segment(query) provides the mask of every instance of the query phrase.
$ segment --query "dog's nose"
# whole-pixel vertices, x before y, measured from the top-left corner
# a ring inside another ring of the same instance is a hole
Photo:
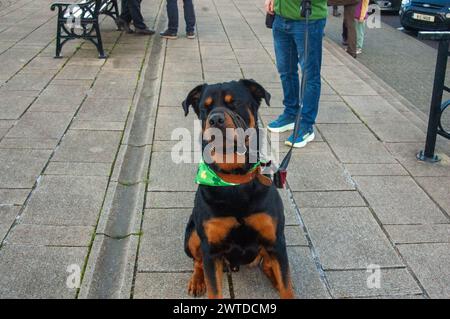
[[[225,117],[223,113],[215,113],[209,116],[209,123],[211,127],[223,127],[225,123]]]

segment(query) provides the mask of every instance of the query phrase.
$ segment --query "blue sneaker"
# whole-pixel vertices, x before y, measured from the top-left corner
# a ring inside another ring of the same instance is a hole
[[[293,142],[294,137],[293,134],[289,137],[287,141],[285,141],[285,145],[292,146],[296,148],[301,148],[306,146],[309,142],[313,141],[315,137],[314,130],[311,126],[310,128],[304,128],[306,129],[300,128],[300,129],[298,133],[298,136],[294,143],[294,140]]]
[[[294,129],[296,117],[294,116],[290,116],[283,113],[275,120],[268,124],[268,130],[275,133],[281,133],[289,130],[293,130]]]

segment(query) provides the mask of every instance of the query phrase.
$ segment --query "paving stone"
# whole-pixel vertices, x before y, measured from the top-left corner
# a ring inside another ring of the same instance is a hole
[[[143,233],[140,245],[138,271],[153,272],[170,272],[191,271],[193,266],[192,261],[184,252],[184,235],[186,226],[190,215],[192,211],[191,209],[151,209],[144,212]]]
[[[308,246],[308,241],[307,241],[302,229],[298,226],[289,225],[285,227],[285,232],[286,242],[287,246]]]
[[[73,130],[78,130],[99,131],[123,131],[125,127],[125,122],[120,122],[88,121],[84,121],[76,120],[72,123],[71,128]]]
[[[399,115],[398,111],[387,101],[383,97],[379,96],[343,96],[346,103],[359,115],[363,117],[367,117],[379,115],[394,114]]]
[[[180,112],[183,112],[181,107],[182,103],[186,98],[191,90],[195,88],[196,86],[202,84],[200,83],[194,84],[190,82],[164,82],[161,88],[159,106],[180,106]]]
[[[437,151],[441,157],[441,161],[432,165],[428,163],[423,162],[416,159],[416,154],[424,148],[424,142],[422,143],[390,143],[386,144],[387,148],[396,159],[414,176],[424,176],[428,177],[433,176],[444,177],[450,177],[450,157],[442,152]]]
[[[70,113],[60,113],[40,112],[35,113],[25,113],[15,126],[11,129],[7,135],[8,138],[22,138],[45,139],[60,139],[70,122],[73,115]]]
[[[121,132],[105,131],[89,131],[69,130],[63,139],[60,146],[53,157],[53,161],[82,162],[113,163],[121,137]]]
[[[445,210],[448,216],[450,216],[450,198],[449,194],[450,186],[450,179],[447,177],[419,177],[415,179],[418,183],[431,197],[441,208]]]
[[[338,92],[342,95],[359,95],[374,96],[378,95],[376,91],[369,85],[362,80],[358,77],[346,66],[322,66],[322,75],[325,80]]]
[[[365,122],[376,135],[384,142],[416,142],[425,141],[426,136],[420,129],[415,126],[411,122],[401,115],[396,116],[392,114],[385,114],[383,115],[373,116],[364,118]]]
[[[85,86],[77,86],[73,85],[69,86],[65,85],[49,85],[38,98],[30,109],[30,111],[35,111],[62,112],[71,111],[80,105],[83,100],[88,93],[89,87]]]
[[[91,66],[72,66],[68,65],[70,66],[65,66],[58,74],[55,79],[79,79],[94,80],[96,77],[98,73],[100,68]]]
[[[11,232],[8,238],[8,243],[13,244],[37,246],[57,246],[84,247],[88,247],[91,241],[94,228],[85,226],[70,226],[72,227],[60,226],[34,225],[29,224],[17,224]]]
[[[294,198],[296,203],[300,208],[309,207],[325,208],[326,207],[362,207],[367,206],[363,199],[357,191],[330,191],[328,192],[294,192]]]
[[[23,204],[31,191],[31,189],[0,189],[0,205],[23,205]]]
[[[19,206],[0,206],[0,243],[6,235],[19,213],[21,207]]]
[[[385,295],[401,297],[405,295],[410,295],[423,293],[417,284],[414,279],[404,267],[400,269],[380,269],[380,287],[369,288],[368,283],[372,283],[368,277],[374,273],[370,270],[327,271],[326,276],[328,280],[333,297],[338,298],[350,298],[373,297],[381,296]]]
[[[51,80],[54,75],[53,73],[46,72],[42,72],[35,74],[26,73],[22,73],[17,74],[2,87],[2,89],[7,90],[25,91],[27,90],[36,91],[40,91],[44,89]]]
[[[369,176],[371,177],[357,176],[355,180],[360,190],[383,224],[416,224],[445,223],[449,221],[426,194],[417,185],[412,178],[405,176]]]
[[[19,149],[50,150],[54,150],[60,140],[55,138],[49,139],[44,139],[22,138],[8,138],[6,137],[1,140],[0,144],[0,148],[7,149]]]
[[[51,153],[50,151],[42,150],[26,150],[0,149],[0,169],[0,188],[31,188],[40,174]]]
[[[66,282],[71,272],[66,271],[70,265],[76,265],[82,269],[87,252],[87,248],[71,247],[43,247],[15,245],[5,245],[0,252],[0,285],[2,288],[0,291],[0,298],[59,298],[57,299],[75,298],[77,290],[73,289],[67,287]]]
[[[136,281],[133,295],[134,299],[189,299],[193,298],[187,292],[187,286],[191,276],[191,273],[163,273],[138,273],[136,276]],[[230,298],[228,282],[226,274],[224,274],[223,281],[223,295],[226,300]],[[207,297],[203,296],[195,299],[203,299]]]
[[[434,244],[426,244],[402,245],[398,246],[400,252],[431,298],[450,298],[450,269],[448,266],[450,263],[450,243],[436,243]]]
[[[107,177],[84,177],[62,176],[44,176],[41,181],[38,187],[34,192],[22,216],[23,223],[44,225],[87,226],[95,225],[98,217],[103,200],[107,184]]]
[[[290,166],[298,168],[289,172],[288,181],[290,188],[294,191],[309,191],[342,190],[354,190],[350,176],[346,175],[342,167],[329,150],[325,152],[309,153],[303,153],[293,154]]]
[[[321,281],[315,265],[310,254],[309,248],[303,247],[288,247],[288,253],[291,271],[291,275],[294,288],[296,294],[296,298],[306,299],[307,298],[329,298],[326,288]],[[248,298],[254,298],[263,299],[272,298],[276,299],[280,297],[277,292],[272,286],[259,267],[251,268],[242,266],[240,272],[232,274],[233,280],[233,290],[237,299]]]
[[[297,214],[296,208],[291,199],[288,191],[284,189],[279,189],[278,191],[281,197],[283,203],[284,209],[285,221],[285,225],[288,226],[299,225],[300,223],[299,218]]]
[[[155,131],[155,140],[170,140],[177,139],[177,136],[175,136],[175,130],[180,129],[184,130],[185,129],[189,130],[191,139],[190,138],[189,143],[194,136],[200,136],[201,132],[201,122],[193,115],[186,117],[183,116],[181,108],[177,111],[179,111],[178,116],[173,114],[158,114]],[[195,126],[197,128],[195,131]],[[174,136],[171,135],[174,134]]]
[[[194,181],[197,170],[197,164],[191,164],[181,163],[177,164],[172,161],[170,153],[160,152],[162,153],[153,153],[151,161],[149,182],[148,191],[194,191],[198,188]]]
[[[408,172],[399,164],[345,164],[345,169],[353,176],[403,176],[408,175]]]
[[[367,208],[353,208],[306,208],[302,210],[302,216],[318,254],[324,270],[335,269],[365,269],[369,265],[374,264],[384,267],[402,266],[402,263],[377,223]]]
[[[323,124],[318,126],[322,135],[323,135],[342,163],[396,163],[395,159],[391,156],[381,142],[379,142],[367,128],[364,124],[353,124],[349,125],[337,124]]]
[[[55,175],[78,176],[109,176],[111,173],[111,164],[107,163],[87,163],[65,162],[55,162],[51,161],[47,167],[44,173],[46,175]]]
[[[195,192],[149,192],[147,195],[146,208],[193,208],[195,196]]]
[[[393,242],[396,244],[428,243],[450,243],[450,224],[436,224],[432,225],[386,225],[385,228]]]
[[[33,101],[35,97],[20,95],[24,93],[0,91],[0,119],[17,119],[20,117]]]
[[[93,96],[86,99],[77,115],[77,119],[82,120],[96,121],[115,122],[122,122],[126,120],[131,104],[131,100],[121,99],[111,99],[109,98],[101,99]]]
[[[354,123],[362,123],[348,107],[345,103],[339,102],[329,102],[321,101],[319,108],[319,113],[317,119],[317,123],[321,124],[330,123],[343,123],[347,124]]]

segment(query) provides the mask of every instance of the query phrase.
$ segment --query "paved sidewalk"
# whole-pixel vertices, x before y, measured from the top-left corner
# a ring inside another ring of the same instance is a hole
[[[131,36],[115,31],[111,20],[106,17],[101,26],[109,56],[106,61],[98,60],[92,45],[75,41],[64,47],[64,60],[53,60],[55,19],[47,4],[19,1],[0,10],[0,238],[0,297],[129,298],[185,298],[192,264],[183,251],[184,228],[193,205],[195,164],[176,164],[171,160],[172,130],[183,126],[193,131],[193,116],[184,117],[180,104],[190,89],[204,81],[211,83],[244,77],[253,78],[264,85],[273,95],[272,107],[261,107],[261,121],[266,123],[281,112],[281,89],[274,62],[271,33],[264,27],[261,0],[197,0],[196,5],[199,38],[187,40],[182,33],[177,41]],[[323,85],[316,141],[295,152],[288,177],[289,188],[281,192],[286,210],[286,233],[294,286],[299,298],[362,298],[367,297],[450,298],[450,154],[441,153],[443,161],[435,166],[415,161],[415,153],[423,147],[425,123],[406,107],[402,98],[331,42],[324,41]],[[239,273],[225,277],[225,296],[237,298],[267,298],[278,296],[259,270],[243,268]],[[166,23],[161,0],[144,2],[144,16],[160,30]],[[374,289],[367,286],[369,264],[381,266],[381,286]],[[76,274],[70,264],[80,268],[83,275],[80,290],[65,285],[69,275]],[[448,149],[448,142],[440,139],[441,149]],[[17,17],[27,21],[17,26]],[[30,11],[43,13],[29,17]]]

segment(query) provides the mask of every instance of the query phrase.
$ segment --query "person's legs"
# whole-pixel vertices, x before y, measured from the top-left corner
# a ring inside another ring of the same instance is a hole
[[[141,13],[141,1],[143,0],[127,0],[128,4],[128,8],[134,24],[135,28],[142,29],[146,29],[147,27],[145,23],[144,24],[144,19]]]
[[[348,32],[345,22],[345,20],[343,20],[342,27],[342,43],[345,45],[347,45],[348,37]]]
[[[168,21],[169,19],[168,26],[168,31],[173,34],[175,34],[178,32],[179,20],[178,9],[177,0],[167,0],[167,7]]]
[[[120,17],[121,19],[127,23],[129,23],[133,20],[132,19],[129,9],[128,4],[128,0],[122,0],[121,3],[121,7],[122,11]]]
[[[283,96],[284,114],[290,116],[295,117],[299,109],[299,93],[298,54],[293,35],[289,31],[292,27],[290,23],[288,23],[281,17],[277,16],[274,23],[273,30],[274,46],[275,50],[276,62],[277,67],[281,80],[283,92]]]
[[[354,22],[356,23],[357,41],[357,47],[358,49],[362,49],[364,40],[365,32],[365,21],[361,22],[359,21]]]
[[[326,19],[322,19],[318,20],[310,21],[308,27],[308,47],[307,56],[305,56],[304,38],[305,26],[304,20],[296,23],[295,34],[295,40],[298,52],[300,52],[300,58],[303,75],[306,81],[305,86],[304,98],[301,113],[301,128],[307,130],[312,128],[315,122],[318,112],[321,89],[321,81],[322,47],[323,32],[326,24]]]
[[[356,57],[356,31],[354,23],[354,19],[355,11],[357,4],[352,4],[354,5],[350,5],[344,6],[344,20],[347,30],[347,41],[348,43],[347,52],[354,57]]]
[[[184,0],[184,16],[186,24],[186,33],[194,32],[195,31],[195,27],[196,21],[195,12],[193,2],[192,0]]]

